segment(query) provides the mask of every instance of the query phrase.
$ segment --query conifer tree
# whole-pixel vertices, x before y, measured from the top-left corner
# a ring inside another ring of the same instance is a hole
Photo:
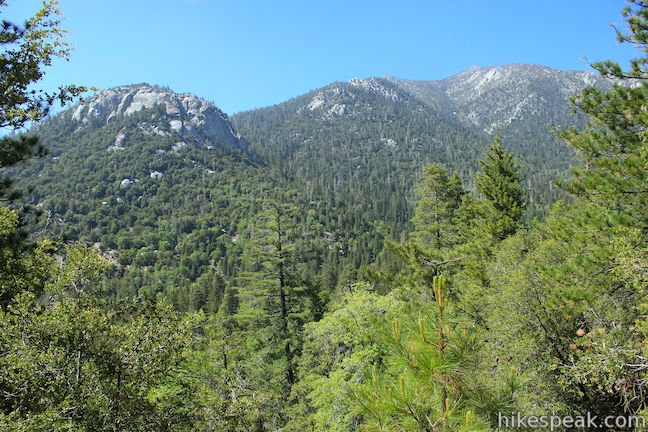
[[[58,100],[63,105],[88,89],[78,86],[62,86],[57,92],[47,93],[34,87],[44,76],[45,69],[56,58],[69,58],[70,46],[65,39],[65,32],[60,26],[60,12],[55,0],[44,2],[42,8],[22,25],[4,20],[0,26],[0,130],[14,132],[46,116],[54,102]],[[0,205],[0,218],[7,228],[0,228],[0,305],[5,306],[14,295],[23,290],[32,290],[37,293],[41,291],[46,277],[30,270],[40,268],[21,265],[40,255],[34,255],[29,252],[25,234],[21,227],[24,222],[22,214],[9,210],[4,206],[20,197],[20,193],[12,188],[14,179],[4,176],[6,169],[17,165],[30,158],[44,155],[46,151],[35,136],[6,136],[0,137]],[[41,254],[51,248],[41,243],[39,249]],[[0,0],[0,9],[8,6],[6,0]],[[32,282],[19,284],[15,281],[28,279]]]
[[[489,284],[488,271],[494,252],[502,240],[516,232],[522,226],[521,221],[524,210],[524,193],[520,180],[520,173],[512,154],[502,147],[501,138],[497,136],[480,163],[482,171],[475,175],[475,182],[481,197],[465,196],[457,213],[457,224],[460,235],[460,240],[454,250],[454,254],[462,257],[461,264],[454,277],[458,295],[461,299],[459,306],[478,326],[484,327],[486,322],[487,304],[484,297]]]
[[[490,206],[492,213],[489,227],[494,237],[500,240],[514,233],[518,227],[525,211],[525,201],[521,183],[521,177],[519,169],[512,154],[502,147],[501,139],[498,135],[492,143],[481,164],[482,172],[476,175],[476,184],[479,192]]]
[[[648,4],[641,0],[629,1],[623,13],[628,32],[617,31],[619,42],[632,44],[641,52],[641,56],[633,60],[628,71],[611,61],[595,63],[594,67],[604,76],[616,79],[633,78],[639,80],[629,85],[617,81],[609,93],[589,88],[573,100],[576,106],[590,117],[588,127],[581,131],[571,129],[562,133],[562,137],[577,150],[582,163],[573,169],[573,177],[562,185],[578,199],[579,207],[571,222],[558,226],[555,233],[562,238],[571,237],[570,242],[578,251],[576,256],[570,258],[554,277],[561,281],[572,280],[573,288],[569,292],[584,308],[586,304],[595,313],[582,312],[585,336],[575,337],[577,368],[566,368],[571,382],[581,387],[600,410],[609,409],[615,401],[630,412],[646,408],[647,403],[640,386],[646,378],[646,361],[638,351],[645,336],[627,330],[644,325],[646,318],[641,313],[647,280],[645,267],[648,244],[648,143],[645,132],[648,124],[645,108],[648,104]],[[607,357],[601,353],[603,345],[615,348]],[[602,397],[596,387],[606,389],[614,396]],[[599,375],[595,381],[586,377],[592,374]],[[618,307],[610,309],[606,305],[613,303]],[[634,266],[628,267],[628,262],[635,262]]]
[[[426,251],[434,251],[438,254],[455,244],[457,240],[456,213],[461,203],[462,197],[465,193],[459,176],[455,173],[450,175],[445,167],[439,164],[431,164],[424,167],[422,179],[417,188],[417,204],[414,217],[412,221],[415,227],[412,237],[415,243],[422,249]]]
[[[513,388],[509,388],[500,394],[487,396],[479,392],[470,373],[478,359],[478,341],[457,315],[447,290],[445,276],[439,275],[434,277],[429,288],[435,301],[421,304],[410,309],[392,322],[390,331],[386,331],[379,338],[386,350],[380,366],[375,365],[365,384],[355,386],[355,398],[359,411],[365,419],[364,430],[397,431],[486,431],[490,428],[487,418],[491,413],[482,409],[482,401],[491,397],[490,404],[499,405],[496,399],[508,399]]]
[[[279,426],[292,388],[297,381],[296,362],[301,345],[300,336],[302,325],[309,317],[310,312],[307,305],[308,288],[297,270],[300,258],[295,253],[297,235],[299,228],[296,222],[297,213],[294,207],[269,198],[261,201],[256,220],[249,230],[249,239],[245,241],[241,270],[234,283],[236,291],[236,313],[229,322],[235,322],[235,339],[245,339],[244,348],[239,350],[237,363],[245,375],[256,406],[259,411],[253,422],[260,421],[265,424]],[[230,368],[234,363],[234,358],[230,357]]]

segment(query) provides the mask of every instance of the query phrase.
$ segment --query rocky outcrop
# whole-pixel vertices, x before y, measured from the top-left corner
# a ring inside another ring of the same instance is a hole
[[[126,189],[132,185],[134,184],[134,180],[128,179],[130,178],[124,178],[120,183],[120,189]]]
[[[248,144],[233,128],[226,114],[210,103],[191,94],[177,94],[165,88],[147,85],[129,85],[112,88],[104,91],[71,109],[71,118],[83,125],[107,124],[121,116],[128,116],[145,109],[159,107],[164,111],[162,116],[152,113],[150,120],[140,123],[139,128],[147,134],[167,135],[173,133],[179,135],[185,141],[191,140],[205,145],[220,145],[248,151]],[[123,148],[125,136],[118,135],[111,150],[117,150]]]
[[[152,171],[149,176],[152,179],[158,181],[162,180],[164,174],[158,171]]]
[[[401,89],[384,79],[380,78],[359,79],[354,78],[347,82],[337,82],[314,92],[307,103],[297,109],[297,113],[311,113],[326,118],[349,116],[355,116],[372,110],[371,98],[380,98],[394,103],[398,102],[407,103],[408,96]]]
[[[109,151],[124,150],[125,147],[124,147],[127,140],[128,136],[125,130],[126,129],[122,129],[116,136],[114,144],[109,147],[108,149]]]
[[[562,71],[539,65],[517,64],[495,67],[472,67],[458,74],[442,80],[430,81],[405,80],[389,77],[390,81],[431,107],[450,113],[463,123],[489,133],[498,131],[516,121],[547,120],[560,126],[560,120],[569,116],[569,98],[590,86],[605,88],[611,85],[609,81],[589,71]],[[550,115],[558,109],[559,115]]]

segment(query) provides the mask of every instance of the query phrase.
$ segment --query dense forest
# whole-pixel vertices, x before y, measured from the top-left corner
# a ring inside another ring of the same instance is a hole
[[[627,26],[618,32],[619,41],[636,46],[639,55],[627,69],[607,60],[592,65],[607,83],[572,96],[575,117],[552,140],[543,135],[533,148],[527,125],[513,124],[499,136],[472,129],[407,93],[390,79],[336,84],[275,107],[239,114],[230,122],[222,112],[221,140],[182,134],[190,113],[169,113],[169,105],[154,104],[127,115],[80,117],[76,108],[49,116],[54,103],[73,104],[90,88],[64,85],[54,94],[33,90],[52,61],[71,55],[55,0],[48,3],[24,24],[4,23],[0,32],[0,127],[11,131],[0,142],[0,431],[485,431],[510,428],[516,414],[560,421],[576,417],[576,424],[539,423],[537,430],[648,430],[641,417],[648,414],[648,296],[648,115],[648,4],[635,0],[622,12]],[[118,90],[153,94],[165,101],[178,97],[165,88],[143,84]],[[594,416],[596,423],[578,423]]]

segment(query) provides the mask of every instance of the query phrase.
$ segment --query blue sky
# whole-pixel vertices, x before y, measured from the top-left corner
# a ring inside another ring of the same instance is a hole
[[[620,13],[626,2],[620,0],[544,0],[540,1],[508,0],[405,0],[401,1],[275,0],[59,0],[74,49],[69,62],[53,64],[42,84],[45,89],[68,83],[85,84],[105,88],[121,84],[145,82],[170,86],[174,91],[194,93],[211,101],[229,114],[249,109],[275,104],[335,81],[388,75],[411,79],[441,79],[473,66],[501,65],[511,63],[537,63],[560,69],[588,69],[584,56],[592,61],[610,59],[624,63],[635,54],[633,49],[618,44],[610,24],[623,25]],[[10,0],[0,19],[21,20],[36,12],[40,0]]]

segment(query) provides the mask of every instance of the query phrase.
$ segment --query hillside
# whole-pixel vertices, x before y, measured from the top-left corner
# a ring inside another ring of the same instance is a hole
[[[212,105],[192,95],[176,94],[167,89],[146,85],[136,85],[107,90],[43,123],[34,131],[50,151],[45,158],[33,160],[20,169],[21,183],[35,189],[30,201],[41,213],[37,227],[45,236],[92,243],[100,247],[104,255],[119,265],[110,283],[112,292],[119,295],[133,294],[143,287],[152,292],[161,291],[178,292],[185,307],[192,297],[190,285],[200,279],[210,284],[211,308],[217,308],[223,285],[223,278],[235,273],[238,233],[256,210],[254,196],[271,187],[266,175],[261,174],[247,143],[234,130],[225,114]],[[203,297],[208,297],[207,286],[201,286]]]
[[[491,136],[500,134],[508,146],[520,156],[527,175],[532,211],[539,215],[545,215],[544,207],[562,195],[553,188],[553,182],[558,178],[562,178],[575,161],[575,152],[556,137],[554,130],[576,125],[584,126],[584,115],[574,111],[569,99],[589,86],[608,90],[612,87],[610,81],[590,71],[562,71],[539,65],[512,64],[499,67],[473,67],[461,73],[439,81],[415,81],[392,78],[389,79],[428,105],[452,113],[462,124]]]
[[[609,87],[609,83],[589,72],[566,72],[533,65],[511,65],[497,68],[473,68],[442,81],[410,81],[388,77],[335,83],[278,105],[235,115],[232,120],[256,152],[289,175],[304,181],[305,187],[318,189],[351,206],[370,220],[396,221],[392,233],[398,235],[412,216],[402,205],[411,197],[411,189],[422,166],[429,162],[439,162],[460,173],[472,189],[472,178],[487,144],[497,134],[501,134],[505,145],[515,152],[523,169],[528,192],[530,218],[544,215],[550,203],[564,196],[552,186],[555,180],[565,176],[574,160],[574,152],[556,138],[551,128],[583,125],[583,117],[573,113],[569,98],[587,86]]]
[[[423,78],[432,69],[452,70],[469,60],[520,58],[570,67],[575,48],[612,53],[598,37],[602,6],[584,7],[562,4],[460,6],[435,4],[322,7],[270,4],[255,7],[191,0],[182,8],[154,8],[145,2],[92,9],[84,2],[42,1],[33,15],[18,20],[31,6],[0,0],[0,12],[7,12],[0,31],[0,411],[0,431],[97,432],[490,432],[510,429],[648,431],[648,1],[629,0],[615,26],[617,41],[638,50],[625,66],[609,59],[591,63],[594,73],[523,64],[471,68],[444,79],[417,81],[387,76],[334,82],[275,105],[229,116],[221,108],[240,109],[329,76],[394,67]],[[197,90],[215,101],[147,83],[118,85],[146,77]],[[82,63],[71,60],[72,34],[79,34]],[[63,2],[75,25],[64,29]],[[83,83],[116,86],[99,91]]]
[[[251,148],[282,176],[295,180],[305,192],[308,200],[322,201],[326,210],[323,223],[335,236],[348,242],[346,249],[352,250],[356,268],[371,263],[381,251],[385,238],[399,238],[408,230],[412,212],[412,189],[424,165],[432,161],[443,163],[470,178],[487,141],[483,136],[470,130],[445,113],[432,109],[384,79],[373,78],[368,80],[353,80],[347,83],[338,82],[276,106],[233,116],[232,121],[250,143]]]
[[[537,126],[544,123],[550,126],[564,127],[575,120],[568,102],[570,98],[589,86],[607,89],[611,87],[610,82],[593,72],[583,71],[561,71],[538,65],[511,64],[499,67],[474,67],[446,79],[435,81],[416,81],[388,77],[389,80],[410,93],[427,105],[450,112],[464,124],[480,129],[487,133],[504,133],[512,129],[520,131],[525,127]],[[515,138],[523,138],[521,134]]]
[[[35,188],[30,202],[42,212],[39,229],[51,236],[97,243],[120,267],[116,292],[133,292],[141,279],[150,290],[183,292],[200,278],[225,278],[236,275],[241,248],[235,243],[246,231],[245,221],[259,210],[256,198],[272,193],[290,195],[292,204],[309,209],[308,229],[323,243],[313,270],[328,268],[327,285],[334,287],[374,261],[383,249],[384,240],[402,238],[410,229],[414,185],[419,181],[421,167],[430,162],[440,162],[459,173],[470,189],[481,155],[495,133],[502,133],[505,145],[516,151],[526,175],[530,217],[542,215],[559,195],[550,182],[565,174],[574,154],[548,132],[550,122],[579,123],[579,118],[568,113],[568,95],[588,84],[606,85],[588,73],[552,71],[546,68],[519,65],[500,68],[473,69],[442,81],[419,82],[377,78],[335,83],[284,103],[234,116],[232,122],[220,109],[198,97],[147,84],[123,86],[101,92],[90,99],[48,120],[35,130],[51,152],[45,159],[35,160],[19,171],[24,184]]]

